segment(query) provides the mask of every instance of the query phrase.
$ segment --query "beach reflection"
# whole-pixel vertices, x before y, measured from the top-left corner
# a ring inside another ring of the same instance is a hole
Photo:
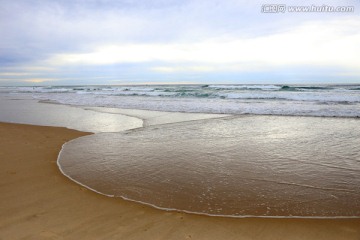
[[[116,132],[141,127],[143,123],[141,119],[118,114],[104,113],[82,109],[81,107],[74,107],[58,104],[40,103],[36,100],[24,99],[23,95],[20,99],[15,99],[15,97],[7,98],[2,96],[0,99],[0,121],[48,126],[54,126],[65,127],[82,131],[98,133],[99,132]]]

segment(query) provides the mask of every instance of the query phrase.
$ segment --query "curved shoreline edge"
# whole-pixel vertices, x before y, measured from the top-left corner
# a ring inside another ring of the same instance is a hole
[[[360,235],[360,219],[299,219],[279,218],[275,219],[253,218],[232,218],[210,217],[176,212],[162,211],[144,205],[109,197],[107,198],[72,182],[60,172],[56,162],[59,151],[64,143],[82,136],[90,134],[59,127],[47,127],[32,125],[20,124],[0,123],[1,169],[0,179],[2,195],[0,199],[0,239],[131,239],[135,240],[152,239],[195,239],[199,240],[236,239],[242,240],[251,239],[255,240],[272,239],[286,240],[290,239],[307,240],[358,240]]]
[[[170,212],[176,212],[203,216],[214,217],[233,218],[237,219],[250,218],[278,219],[360,219],[360,216],[328,216],[330,217],[324,216],[268,216],[246,215],[241,216],[237,215],[224,215],[210,214],[177,209],[173,208],[165,208],[149,203],[131,199],[123,196],[117,196],[104,193],[92,188],[81,182],[71,177],[70,175],[66,174],[61,165],[60,162],[61,155],[63,151],[67,144],[72,144],[70,143],[74,141],[83,138],[102,133],[94,133],[92,134],[73,139],[63,144],[59,152],[56,163],[61,173],[69,179],[85,188],[94,192],[101,195],[112,198],[119,198],[128,201],[133,202],[151,207],[160,210]],[[125,131],[145,129],[147,127],[139,127],[141,128],[130,129]],[[203,119],[206,120],[212,120],[210,119]]]
[[[58,168],[62,174],[78,184],[87,188],[88,189],[98,193],[105,196],[109,196],[105,194],[90,188],[79,182],[69,176],[68,177],[58,163]],[[124,199],[130,201],[137,202],[141,204],[150,206],[154,208],[156,208],[167,211],[179,211],[181,210],[171,209],[165,209],[160,207],[154,206],[151,204],[146,203],[129,199],[119,196],[113,196],[111,197],[116,197]],[[79,106],[69,105],[60,104],[58,105],[74,108],[84,109],[84,107],[83,106]],[[51,105],[53,104],[47,103],[42,103],[40,104],[39,101],[35,100],[30,100],[36,103],[41,105],[38,106],[47,105]],[[58,125],[58,127],[63,127],[70,130],[74,130],[75,129],[70,126]],[[35,125],[36,124],[30,123],[26,123],[26,121],[22,122],[12,121],[12,123],[17,124],[15,123],[24,124],[31,124]],[[202,215],[209,216],[213,216],[203,213],[199,213],[187,212],[189,213]],[[128,117],[136,118],[140,120],[144,121],[144,119],[134,116],[129,115]],[[244,216],[244,218],[248,217],[268,218],[267,217],[257,216]],[[242,115],[242,117],[253,116],[261,116],[257,115],[245,114],[247,115]],[[225,217],[243,218],[242,216],[227,216]],[[351,217],[346,216],[344,217],[338,217],[341,218],[358,218],[357,216]],[[309,116],[290,116],[295,118],[300,117],[311,117]],[[134,128],[131,130],[141,130],[142,126],[138,128]],[[302,218],[300,217],[289,217],[285,216],[285,218]],[[19,105],[18,101],[12,101],[18,105]],[[115,113],[117,114],[127,116],[127,115],[120,113]],[[58,159],[61,152],[62,148],[58,154]],[[47,127],[57,127],[55,126],[47,125],[49,126]],[[23,99],[20,100],[28,101],[29,100]],[[205,120],[211,121],[211,119],[207,119]],[[330,219],[336,218],[334,217],[330,217]],[[44,125],[36,125],[39,126],[46,126]],[[81,131],[85,132],[83,130],[79,130],[77,131]],[[216,216],[220,216],[221,218],[221,215],[214,215]],[[63,148],[66,143],[61,147]],[[68,142],[69,144],[72,140]],[[157,112],[161,112],[159,111],[154,111]],[[192,114],[190,113],[185,113],[188,114]],[[262,115],[265,116],[269,116],[267,115]],[[328,118],[332,118],[330,117],[325,117]],[[197,120],[192,120],[195,121],[199,121]],[[284,218],[282,217],[277,217],[280,218]],[[282,115],[278,116],[281,117]],[[276,216],[273,217],[276,218]],[[58,106],[53,106],[56,107]],[[165,123],[161,124],[162,125]],[[173,123],[168,123],[171,124]],[[182,211],[185,212],[187,211]]]

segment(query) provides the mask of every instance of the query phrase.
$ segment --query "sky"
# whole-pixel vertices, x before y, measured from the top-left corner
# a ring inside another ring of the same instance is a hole
[[[33,85],[66,85],[151,84],[193,84],[216,83],[229,84],[334,83],[360,83],[360,0],[314,0],[310,1],[286,0],[279,1],[265,0],[259,1],[225,0],[56,0],[0,0],[0,86]],[[290,8],[303,6],[328,7],[350,6],[354,9],[349,12],[291,12]],[[276,7],[280,3],[284,10],[270,13]]]

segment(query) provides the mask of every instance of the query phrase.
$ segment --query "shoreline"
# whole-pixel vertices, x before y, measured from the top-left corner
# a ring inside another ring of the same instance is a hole
[[[0,238],[7,239],[123,239],[321,239],[360,239],[360,219],[314,219],[266,218],[235,218],[213,217],[159,210],[151,207],[117,198],[108,198],[87,189],[71,181],[59,172],[56,162],[57,157],[62,145],[72,139],[90,134],[59,127],[47,127],[7,123],[0,123],[1,142],[0,161],[2,171],[0,185],[2,196],[0,200]]]
[[[65,173],[61,166],[59,162],[60,156],[65,144],[69,143],[73,140],[79,139],[75,138],[63,144],[61,149],[58,155],[56,162],[60,172],[66,177],[70,180],[79,185],[97,194],[99,194],[105,197],[119,199],[132,202],[156,209],[162,211],[179,213],[183,213],[193,215],[221,218],[225,218],[244,219],[248,218],[273,219],[326,219],[330,220],[335,219],[360,219],[360,216],[264,216],[248,215],[244,215],[240,216],[240,215],[235,216],[229,215],[223,215],[209,214],[197,212],[194,212],[172,208],[164,208],[145,202],[135,200],[121,196],[109,195],[92,188],[80,182],[73,178],[69,175]],[[78,137],[81,138],[89,135],[87,135]],[[137,130],[136,128],[131,130]],[[89,134],[90,136],[94,134]]]

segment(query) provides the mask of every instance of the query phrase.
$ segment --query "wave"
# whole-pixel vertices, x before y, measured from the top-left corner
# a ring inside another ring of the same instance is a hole
[[[159,111],[178,112],[230,114],[248,114],[271,115],[317,116],[346,117],[360,117],[360,103],[347,102],[343,99],[339,98],[342,102],[325,102],[303,101],[276,99],[263,99],[259,98],[251,99],[227,98],[227,99],[203,97],[193,98],[176,97],[144,96],[125,96],[107,95],[109,96],[99,95],[68,93],[50,94],[39,94],[33,95],[36,99],[43,100],[49,100],[64,104],[86,106],[119,108],[132,109],[138,109]]]
[[[314,93],[304,92],[291,93],[283,92],[271,92],[267,93],[263,92],[257,92],[253,93],[245,92],[239,93],[226,93],[222,94],[225,98],[234,99],[275,99],[282,100],[303,101],[307,101],[330,102],[340,103],[344,102],[351,103],[356,103],[360,102],[360,94],[354,94],[348,93],[346,94],[331,92]]]
[[[291,86],[285,85],[280,88],[281,91],[296,91],[313,90],[331,90],[334,88],[328,87],[311,86]]]
[[[112,92],[116,93],[129,91],[136,92],[184,92],[211,91],[215,92],[238,91],[264,91],[268,92],[287,91],[307,91],[311,92],[324,90],[325,91],[339,91],[337,90],[347,91],[351,90],[355,91],[360,90],[360,86],[356,85],[339,85],[335,86],[327,85],[247,85],[241,84],[243,85],[165,85],[143,86],[115,86],[111,85],[99,86],[52,86],[30,87],[2,87],[2,89],[7,89],[11,92],[44,92],[42,93],[51,92],[75,92],[79,91],[92,92]]]
[[[159,85],[155,86],[72,86],[22,87],[2,88],[0,92],[6,92],[14,94],[28,94],[37,99],[54,101],[64,104],[102,107],[129,108],[164,111],[172,111],[210,113],[239,114],[293,115],[312,116],[359,117],[360,113],[360,97],[358,85],[262,85]]]
[[[210,85],[209,88],[214,88],[219,90],[224,89],[231,89],[248,90],[278,90],[282,88],[280,86],[272,85]]]

